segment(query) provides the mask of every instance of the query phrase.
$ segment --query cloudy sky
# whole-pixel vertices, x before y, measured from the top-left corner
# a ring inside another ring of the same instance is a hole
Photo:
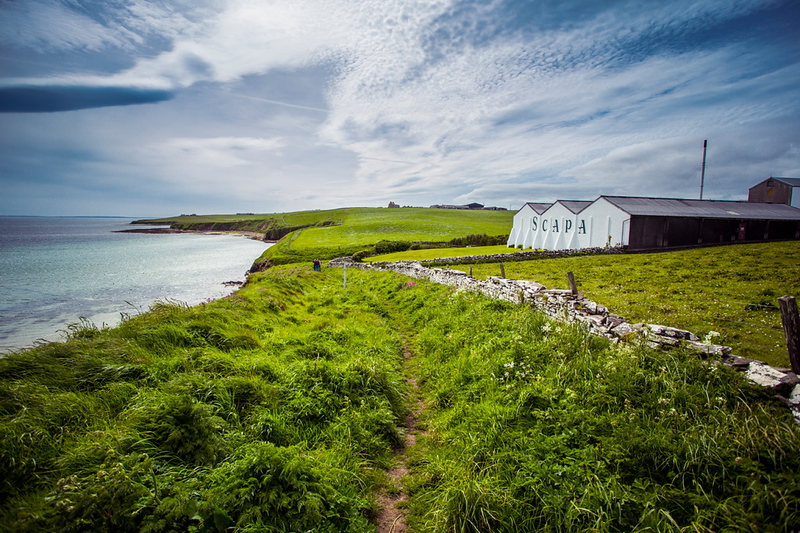
[[[0,214],[165,216],[183,213],[269,212],[349,206],[422,205],[477,202],[516,209],[526,201],[596,198],[600,194],[697,198],[704,138],[709,140],[705,198],[746,200],[747,188],[771,176],[800,177],[800,4],[795,0],[23,0],[0,0]]]

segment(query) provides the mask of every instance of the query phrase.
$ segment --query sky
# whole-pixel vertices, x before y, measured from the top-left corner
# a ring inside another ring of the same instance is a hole
[[[337,207],[482,203],[516,210],[526,202],[594,199],[601,195],[699,198],[704,139],[708,141],[704,194],[705,199],[746,200],[748,188],[771,176],[800,178],[800,3],[795,0],[145,0],[0,0],[0,215],[109,215],[152,217],[192,213],[279,212]]]

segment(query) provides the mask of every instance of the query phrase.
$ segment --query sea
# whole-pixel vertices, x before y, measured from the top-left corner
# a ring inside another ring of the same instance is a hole
[[[148,227],[131,224],[133,218],[79,217],[16,217],[0,216],[0,354],[32,346],[39,342],[63,340],[71,324],[89,321],[98,327],[115,326],[125,317],[146,311],[155,301],[173,301],[194,305],[226,296],[238,288],[225,282],[243,281],[250,266],[270,244],[240,236],[230,235],[125,233],[120,230]]]

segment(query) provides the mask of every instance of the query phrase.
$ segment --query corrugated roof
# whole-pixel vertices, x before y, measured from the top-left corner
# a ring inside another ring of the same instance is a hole
[[[772,177],[774,178],[770,178],[784,183],[793,187],[800,187],[800,178],[792,178],[776,177]]]
[[[593,203],[592,201],[586,201],[564,200],[558,200],[558,204],[559,202],[572,212],[576,214],[578,213]]]
[[[529,206],[538,214],[542,214],[546,210],[553,205],[552,203],[534,202],[529,202],[525,204]]]
[[[741,201],[699,200],[635,197],[600,196],[631,215],[644,216],[660,216],[741,219],[780,220],[800,220],[800,209],[783,204],[758,203]]]

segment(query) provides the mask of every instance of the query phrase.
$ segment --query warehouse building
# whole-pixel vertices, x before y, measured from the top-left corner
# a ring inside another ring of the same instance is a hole
[[[748,202],[780,203],[800,208],[800,178],[791,178],[771,177],[749,189]]]
[[[552,204],[530,203],[524,205],[514,217],[514,226],[508,240],[508,246],[552,250],[625,245],[631,250],[645,250],[740,242],[800,239],[800,209],[784,204],[733,201],[676,199],[614,196],[602,196],[593,202],[571,201],[558,201]]]

